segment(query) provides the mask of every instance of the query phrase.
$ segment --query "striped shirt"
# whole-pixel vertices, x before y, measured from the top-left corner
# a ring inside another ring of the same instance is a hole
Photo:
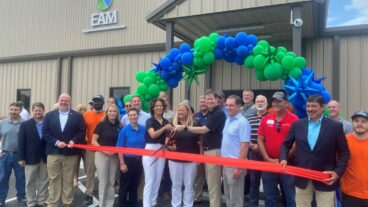
[[[247,119],[251,127],[251,135],[250,139],[251,143],[256,144],[257,144],[258,133],[258,129],[260,124],[260,120],[261,120],[263,116],[268,115],[268,112],[260,116],[256,113],[248,114],[250,115],[246,116]]]

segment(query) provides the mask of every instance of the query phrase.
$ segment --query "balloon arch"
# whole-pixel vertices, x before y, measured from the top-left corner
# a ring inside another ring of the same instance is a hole
[[[198,76],[207,72],[214,61],[223,59],[227,62],[245,66],[246,69],[255,69],[255,76],[258,81],[273,81],[281,79],[285,81],[284,88],[289,96],[289,100],[293,106],[298,117],[306,117],[305,106],[305,102],[308,96],[315,94],[321,94],[326,104],[330,99],[330,95],[321,82],[326,78],[315,78],[313,70],[306,67],[306,61],[304,57],[297,56],[294,52],[288,50],[282,46],[274,47],[264,40],[258,40],[257,36],[243,32],[239,32],[235,37],[225,34],[220,36],[218,33],[212,33],[208,36],[203,36],[195,40],[193,49],[188,43],[181,44],[179,48],[172,48],[165,56],[160,59],[159,63],[153,63],[154,67],[147,72],[142,71],[136,72],[136,79],[140,84],[134,93],[142,98],[142,109],[148,112],[150,100],[159,96],[160,91],[166,91],[170,88],[176,88],[181,80],[188,80],[189,87],[194,80],[199,85]],[[131,100],[131,95],[127,95],[124,99],[124,102]],[[122,106],[121,101],[118,105]]]

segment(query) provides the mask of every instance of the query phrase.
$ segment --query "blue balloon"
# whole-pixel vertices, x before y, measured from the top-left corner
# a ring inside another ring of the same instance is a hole
[[[193,59],[194,57],[192,53],[190,52],[186,52],[181,55],[181,59],[182,63],[188,66],[192,65],[193,63]]]
[[[225,42],[226,38],[223,36],[221,36],[217,38],[216,42],[217,48],[224,49],[225,47]]]
[[[225,41],[225,47],[228,49],[232,49],[236,47],[236,45],[235,38],[231,37],[227,37]]]
[[[243,45],[247,45],[248,40],[247,38],[247,34],[244,32],[239,32],[235,37],[236,42],[238,46]]]
[[[254,46],[251,44],[249,44],[247,48],[248,48],[248,54],[253,54],[253,50]]]
[[[224,60],[230,63],[231,63],[235,62],[236,56],[230,55],[225,55],[224,58]]]
[[[180,46],[180,51],[181,53],[190,52],[191,47],[190,46],[188,43],[182,43]]]
[[[164,70],[168,70],[171,65],[171,60],[169,58],[165,57],[160,60],[160,65]]]
[[[331,96],[330,95],[327,91],[322,91],[320,95],[323,97],[325,104],[326,104],[331,100]]]
[[[160,74],[161,78],[165,80],[167,80],[169,77],[169,73],[166,71],[161,71]]]
[[[236,52],[239,57],[244,58],[248,55],[248,49],[247,47],[242,45],[243,46],[239,46],[236,51]]]
[[[235,63],[239,65],[243,65],[244,63],[244,58],[242,58],[238,56],[237,58],[236,56]]]
[[[176,56],[180,54],[180,50],[176,48],[172,48],[168,54],[167,56],[171,59],[169,60],[175,61]]]
[[[218,60],[223,58],[223,54],[222,50],[218,49],[215,49],[214,54],[216,59]]]
[[[177,78],[171,78],[167,80],[167,82],[168,86],[172,88],[176,88],[177,87],[179,83],[176,79]]]
[[[258,41],[257,37],[253,34],[247,36],[248,40],[248,44],[252,44],[254,47],[256,45]]]

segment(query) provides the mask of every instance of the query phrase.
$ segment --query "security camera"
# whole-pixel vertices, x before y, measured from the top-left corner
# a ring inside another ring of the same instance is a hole
[[[293,21],[293,25],[296,27],[301,27],[303,24],[303,20],[299,18],[298,18]]]

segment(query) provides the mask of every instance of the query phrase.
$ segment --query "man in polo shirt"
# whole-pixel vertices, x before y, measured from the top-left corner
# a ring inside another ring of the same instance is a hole
[[[345,134],[349,134],[349,133],[353,132],[353,130],[352,123],[347,120],[344,119],[340,114],[341,110],[340,108],[340,104],[339,102],[335,100],[331,100],[327,105],[328,110],[330,118],[335,120],[338,121],[343,124],[343,129]]]
[[[242,94],[243,96],[243,100],[244,104],[241,109],[241,112],[244,117],[245,117],[250,114],[252,114],[256,112],[255,105],[253,101],[254,97],[254,94],[252,90],[246,89],[244,89]]]
[[[141,110],[142,104],[140,96],[134,95],[133,97],[132,95],[131,101],[132,107],[136,108],[139,112],[139,115],[138,124],[145,127],[146,125],[146,121],[151,117],[150,114],[147,113]],[[121,122],[122,123],[124,127],[125,126],[130,123],[129,122],[128,115],[126,114],[122,117]]]
[[[249,149],[250,135],[251,130],[248,122],[246,118],[242,116],[240,112],[241,104],[241,100],[239,96],[232,95],[227,98],[226,103],[226,109],[228,116],[226,120],[225,125],[223,131],[223,138],[221,148],[221,156],[223,157],[239,159],[247,159],[248,149]],[[244,182],[246,173],[246,169],[242,169],[224,166],[223,169],[223,176],[224,190],[227,207],[243,207],[244,189]]]
[[[93,110],[88,111],[83,114],[83,118],[85,123],[86,129],[87,145],[91,145],[93,135],[96,127],[99,122],[102,121],[105,115],[105,111],[103,108],[105,101],[103,95],[95,95],[92,99]],[[95,151],[86,150],[84,154],[84,159],[86,175],[86,189],[85,193],[84,206],[88,206],[93,204],[93,196],[95,176],[96,169],[95,162]]]
[[[219,90],[215,92],[215,96],[217,105],[220,107],[225,114],[226,116],[227,114],[225,103],[226,98],[224,92],[221,90]]]
[[[14,102],[9,105],[9,118],[4,119],[0,123],[0,140],[2,143],[0,153],[0,207],[4,207],[6,198],[9,190],[9,180],[13,168],[15,175],[16,181],[17,201],[22,205],[26,205],[25,180],[25,174],[24,167],[20,166],[18,162],[18,136],[20,125],[23,120],[20,116],[21,109],[18,104]]]
[[[286,94],[281,91],[274,93],[272,97],[272,106],[274,110],[274,113],[264,116],[261,120],[258,132],[258,148],[265,162],[279,163],[280,151],[280,147],[286,137],[293,122],[299,119],[296,116],[287,111],[288,101]],[[289,207],[295,207],[295,198],[294,177],[289,175],[266,172],[263,172],[262,177],[265,199],[265,205],[271,207],[277,206],[277,198],[278,192],[277,187],[279,184],[282,186],[287,205]]]
[[[261,119],[268,114],[267,109],[268,103],[266,97],[262,95],[258,95],[255,100],[256,112],[257,113],[251,114],[246,117],[251,127],[250,149],[248,155],[249,160],[263,161],[263,159],[259,152],[257,141],[258,137],[258,130]],[[262,171],[252,170],[248,170],[249,175],[250,179],[249,206],[252,207],[257,207],[259,204],[259,194],[260,180]]]
[[[225,123],[226,117],[224,113],[218,105],[217,105],[215,97],[215,92],[211,89],[206,91],[206,101],[208,106],[210,110],[208,114],[207,122],[204,126],[200,127],[185,127],[182,125],[178,125],[176,128],[177,131],[187,130],[192,133],[203,134],[203,150],[205,155],[211,155],[220,156],[220,152],[222,137],[222,132]],[[210,164],[205,164],[206,178],[208,186],[210,205],[210,207],[221,207],[221,166]]]

